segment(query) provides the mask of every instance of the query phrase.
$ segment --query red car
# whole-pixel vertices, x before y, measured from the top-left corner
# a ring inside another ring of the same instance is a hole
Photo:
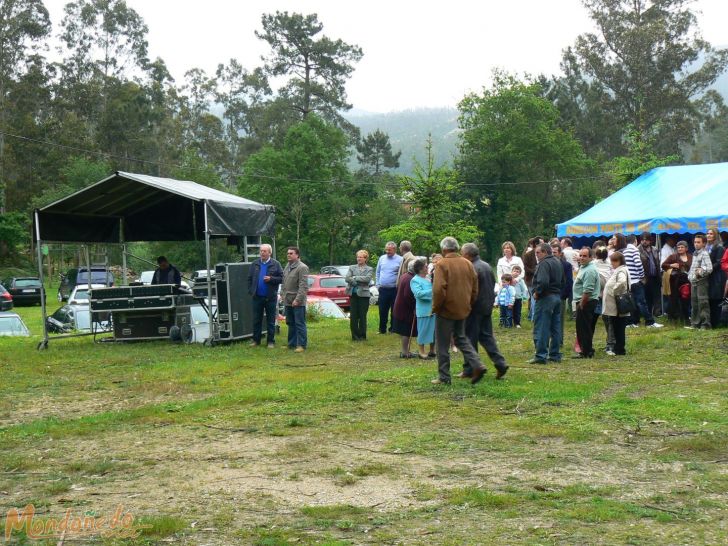
[[[319,296],[329,298],[340,307],[348,310],[350,307],[350,296],[345,293],[347,286],[344,277],[339,275],[327,274],[308,275],[308,294],[312,296]]]

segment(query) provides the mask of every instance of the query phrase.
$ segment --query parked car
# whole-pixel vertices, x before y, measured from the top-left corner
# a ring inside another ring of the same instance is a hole
[[[349,265],[328,265],[330,266],[325,266],[321,268],[320,273],[323,274],[328,274],[339,275],[345,278],[347,274],[350,267]]]
[[[346,294],[346,283],[344,277],[339,275],[321,274],[308,276],[308,294],[312,296],[318,296],[328,298],[341,307],[348,310],[350,306],[350,296]]]
[[[85,332],[91,331],[91,321],[88,305],[75,305],[65,304],[58,309],[51,315],[46,318],[46,325],[49,332],[56,333]],[[111,325],[109,321],[97,321],[94,328],[97,332],[110,330]]]
[[[85,268],[75,268],[71,269],[65,274],[61,274],[61,281],[58,292],[58,302],[66,301],[73,289],[78,285],[88,285],[89,281],[89,270]],[[114,278],[112,273],[103,267],[92,267],[90,272],[91,284],[97,284],[109,287],[114,286]]]
[[[88,285],[78,285],[74,287],[68,299],[68,305],[89,305],[89,292]],[[92,284],[91,287],[92,290],[96,288],[105,288],[106,286],[102,284]]]
[[[334,265],[321,267],[320,274],[339,275],[345,278],[351,266]],[[374,280],[370,281],[370,305],[377,305],[379,293]]]
[[[12,298],[13,304],[17,306],[25,304],[32,305],[41,303],[41,280],[37,277],[13,277],[6,280],[2,283],[6,289],[10,294]]]
[[[29,336],[30,332],[18,314],[7,312],[0,312],[0,336]]]
[[[315,312],[327,318],[344,319],[348,318],[342,309],[335,302],[328,298],[315,296],[311,296],[307,298],[307,312],[311,312],[311,310],[315,308]]]
[[[12,296],[5,288],[1,283],[0,285],[0,311],[7,311],[13,308],[13,304],[14,305]]]
[[[149,271],[145,271],[141,272],[140,276],[134,282],[134,284],[140,285],[150,285],[154,274],[154,270]]]

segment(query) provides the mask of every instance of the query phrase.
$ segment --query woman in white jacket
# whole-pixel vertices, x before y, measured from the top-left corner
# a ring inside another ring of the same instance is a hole
[[[628,269],[625,263],[624,255],[618,251],[614,251],[609,258],[614,272],[608,280],[604,288],[602,314],[610,319],[613,328],[615,341],[613,350],[608,350],[607,354],[611,356],[626,354],[625,346],[626,342],[625,335],[627,321],[630,317],[630,313],[620,314],[617,305],[616,299],[618,295],[624,294],[630,292],[630,278]]]

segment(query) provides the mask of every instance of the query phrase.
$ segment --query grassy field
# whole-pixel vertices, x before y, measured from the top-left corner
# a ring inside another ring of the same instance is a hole
[[[347,322],[323,321],[310,325],[310,349],[302,355],[239,344],[210,348],[165,343],[93,344],[89,338],[53,342],[45,353],[34,350],[38,339],[0,339],[0,505],[3,517],[9,508],[33,504],[41,518],[63,517],[64,513],[107,515],[120,505],[146,528],[137,539],[66,536],[62,544],[438,544],[728,544],[728,340],[724,331],[698,332],[676,328],[628,330],[628,356],[539,366],[525,364],[533,349],[529,329],[496,332],[511,368],[505,380],[495,382],[493,367],[477,387],[455,379],[451,387],[432,387],[436,363],[399,359],[398,338],[373,334],[365,344],[350,343]],[[19,308],[34,333],[40,332],[39,308]],[[11,542],[57,544],[60,540],[34,541],[14,532]],[[604,344],[603,326],[598,325],[597,346]],[[460,371],[461,355],[453,357],[454,372]],[[573,323],[567,322],[568,337],[573,339]]]

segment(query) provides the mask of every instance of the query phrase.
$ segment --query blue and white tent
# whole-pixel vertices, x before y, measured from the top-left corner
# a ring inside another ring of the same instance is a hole
[[[585,212],[557,226],[557,235],[583,238],[609,236],[615,233],[629,234],[652,233],[692,233],[703,232],[712,226],[722,231],[728,231],[728,163],[663,167],[652,169]]]

